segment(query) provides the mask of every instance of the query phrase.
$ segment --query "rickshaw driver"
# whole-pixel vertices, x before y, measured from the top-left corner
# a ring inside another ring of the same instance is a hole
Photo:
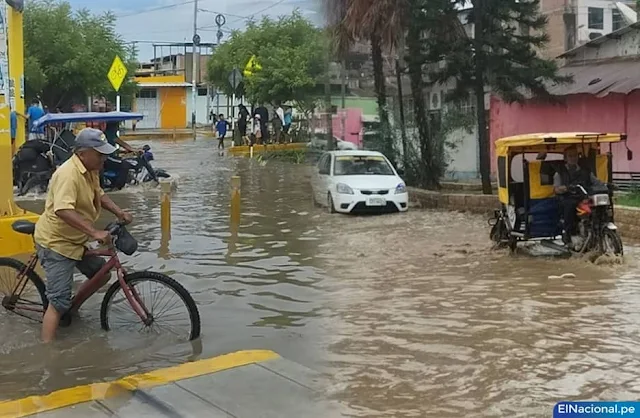
[[[130,169],[133,168],[128,162],[120,159],[117,151],[108,157],[104,164],[104,170],[110,170],[118,173],[114,186],[117,188],[123,188],[127,182],[128,174]],[[118,145],[123,148],[128,152],[141,154],[144,150],[135,149],[119,137],[119,130],[120,122],[107,122],[104,132],[107,142],[113,146]]]
[[[579,158],[578,151],[576,146],[570,146],[565,151],[565,158],[566,164],[558,171],[554,175],[554,192],[559,196],[563,214],[564,224],[563,242],[569,247],[571,244],[571,233],[574,228],[577,206],[581,199],[580,197],[574,196],[569,193],[569,187],[581,185],[587,190],[594,185],[601,185],[603,184],[592,172],[578,165]]]

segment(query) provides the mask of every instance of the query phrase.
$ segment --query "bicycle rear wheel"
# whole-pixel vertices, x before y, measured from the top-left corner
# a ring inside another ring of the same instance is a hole
[[[201,326],[199,313],[195,301],[182,285],[164,274],[144,271],[125,275],[125,281],[129,287],[135,290],[146,309],[151,314],[152,320],[149,324],[143,323],[128,301],[119,281],[114,282],[106,293],[101,306],[100,316],[102,328],[107,331],[115,329],[137,330],[143,332],[160,334],[166,332],[172,333],[179,338],[191,340],[199,338]]]
[[[16,314],[35,321],[41,322],[43,315],[48,303],[46,296],[45,285],[43,281],[35,271],[31,270],[27,271],[27,266],[20,261],[10,258],[0,258],[0,296],[2,307],[9,312]]]

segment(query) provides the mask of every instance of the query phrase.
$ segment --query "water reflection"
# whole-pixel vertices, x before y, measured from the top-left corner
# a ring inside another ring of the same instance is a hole
[[[315,260],[317,249],[316,231],[308,197],[307,168],[302,166],[269,164],[265,167],[247,159],[236,159],[220,156],[211,140],[203,139],[198,141],[152,142],[156,164],[178,178],[178,187],[172,196],[171,232],[163,231],[160,224],[161,208],[159,190],[141,187],[115,192],[110,195],[121,207],[129,209],[135,214],[135,220],[128,230],[139,240],[139,251],[131,257],[121,256],[126,268],[133,270],[155,270],[170,275],[188,289],[198,304],[202,320],[202,339],[198,343],[177,345],[171,341],[105,333],[99,328],[99,306],[102,294],[94,296],[81,311],[81,316],[70,328],[61,330],[59,340],[49,349],[38,342],[39,324],[19,322],[4,312],[0,313],[0,334],[12,337],[3,339],[0,361],[0,398],[13,398],[79,384],[111,379],[206,356],[246,349],[271,349],[292,360],[313,366],[317,363],[316,341],[321,337],[318,317],[324,302],[320,285],[323,275]],[[229,182],[232,175],[240,175],[242,183],[242,217],[239,224],[229,226]],[[41,213],[43,200],[21,199],[20,205]],[[105,214],[101,220],[104,225],[112,219]]]

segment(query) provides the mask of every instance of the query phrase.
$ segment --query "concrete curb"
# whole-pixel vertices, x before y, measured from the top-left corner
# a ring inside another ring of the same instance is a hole
[[[423,208],[438,209],[456,211],[487,215],[493,214],[493,211],[501,208],[496,194],[492,195],[472,194],[438,192],[430,191],[412,187],[408,187],[409,191],[410,201],[419,207]],[[640,208],[615,205],[614,209],[616,223],[620,229],[620,232],[623,237],[636,240],[640,240]]]
[[[143,374],[133,375],[111,382],[97,383],[64,389],[42,396],[32,396],[22,399],[0,402],[0,417],[5,418],[13,417],[18,418],[98,400],[103,400],[129,393],[133,393],[142,389],[148,389],[181,380],[193,378],[251,364],[255,364],[279,358],[276,353],[268,350],[246,350],[188,363]]]

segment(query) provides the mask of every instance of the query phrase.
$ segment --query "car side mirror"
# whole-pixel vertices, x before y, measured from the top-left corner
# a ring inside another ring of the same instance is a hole
[[[630,161],[633,159],[633,153],[629,148],[627,151],[627,160]]]

